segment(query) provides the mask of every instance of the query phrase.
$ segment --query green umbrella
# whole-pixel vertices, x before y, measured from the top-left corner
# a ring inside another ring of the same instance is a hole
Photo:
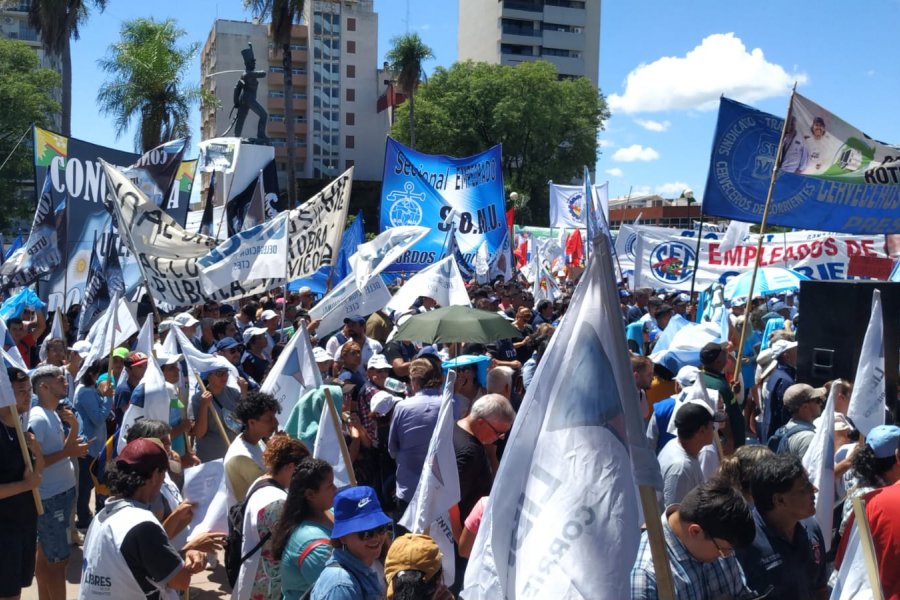
[[[469,342],[476,343],[489,343],[504,339],[523,338],[522,334],[512,326],[510,322],[496,313],[464,306],[451,306],[412,316],[400,327],[393,339],[433,343]]]

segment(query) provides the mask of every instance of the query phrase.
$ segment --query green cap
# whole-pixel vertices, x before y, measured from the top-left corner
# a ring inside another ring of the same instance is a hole
[[[119,347],[113,350],[113,357],[118,358],[125,359],[131,351],[127,348],[123,347]]]

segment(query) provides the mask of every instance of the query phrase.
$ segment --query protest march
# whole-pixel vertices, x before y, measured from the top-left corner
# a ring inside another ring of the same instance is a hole
[[[36,208],[29,233],[0,253],[0,424],[0,597],[19,598],[30,587],[43,600],[64,600],[76,576],[78,599],[194,598],[198,581],[218,581],[217,597],[239,600],[751,599],[900,598],[900,436],[898,396],[900,258],[888,240],[900,233],[900,190],[893,146],[880,143],[795,91],[785,118],[721,97],[701,215],[722,224],[718,230],[626,223],[611,229],[609,189],[586,165],[580,179],[549,185],[549,229],[522,227],[505,188],[502,144],[462,157],[426,153],[387,138],[377,226],[350,212],[356,169],[352,165],[294,207],[278,199],[274,146],[238,136],[202,140],[197,160],[185,159],[186,140],[168,142],[142,155],[122,152],[34,127]],[[199,211],[188,211],[192,185],[201,187]],[[828,324],[830,302],[841,328]]]

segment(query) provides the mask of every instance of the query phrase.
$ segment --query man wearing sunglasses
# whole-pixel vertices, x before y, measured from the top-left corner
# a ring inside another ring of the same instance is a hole
[[[784,394],[784,409],[790,416],[790,420],[782,427],[777,430],[769,441],[769,447],[778,454],[791,454],[801,459],[805,454],[815,434],[814,420],[820,416],[825,398],[824,388],[814,388],[808,384],[796,383],[787,388]]]
[[[247,381],[248,387],[248,391],[258,391],[260,387],[259,383],[244,370],[241,360],[244,350],[244,345],[240,343],[233,337],[225,337],[217,342],[215,347],[216,354],[223,357],[236,367],[239,375]]]
[[[749,589],[733,550],[749,545],[753,541],[756,530],[750,507],[742,495],[727,482],[714,479],[691,490],[679,504],[669,506],[662,518],[664,537],[674,585],[676,598],[752,598],[756,595]],[[657,582],[647,531],[643,531],[637,559],[631,573],[631,600],[654,600],[658,599]]]

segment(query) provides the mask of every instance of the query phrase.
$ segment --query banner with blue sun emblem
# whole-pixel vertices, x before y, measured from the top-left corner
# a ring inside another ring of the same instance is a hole
[[[432,231],[410,249],[386,271],[391,272],[411,272],[418,271],[441,259],[447,249],[452,247],[449,235],[453,233],[466,267],[473,269],[476,251],[485,241],[491,265],[502,250],[506,230],[504,191],[501,163],[501,149],[499,145],[473,156],[461,158],[421,153],[406,147],[392,138],[387,139],[382,188],[380,232],[398,226],[426,226]]]

